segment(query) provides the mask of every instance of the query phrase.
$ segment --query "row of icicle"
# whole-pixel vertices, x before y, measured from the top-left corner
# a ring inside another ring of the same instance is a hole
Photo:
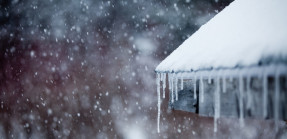
[[[171,103],[174,103],[174,94],[175,96],[175,101],[179,100],[178,99],[178,81],[180,78],[180,87],[183,91],[184,83],[184,79],[189,79],[193,80],[194,90],[194,98],[197,99],[196,92],[197,88],[196,87],[196,81],[199,76],[200,90],[200,94],[199,99],[202,104],[204,101],[204,86],[203,79],[208,79],[208,83],[211,84],[212,78],[215,82],[216,86],[214,98],[214,132],[217,132],[217,121],[220,116],[220,80],[222,80],[222,92],[225,93],[226,91],[226,78],[230,77],[228,78],[231,83],[235,77],[239,80],[239,117],[240,125],[244,127],[244,116],[243,99],[244,87],[243,78],[245,77],[247,80],[246,93],[247,91],[247,106],[251,105],[252,96],[250,93],[250,81],[251,77],[258,77],[262,79],[263,83],[263,117],[266,118],[267,116],[267,107],[268,81],[268,77],[271,76],[275,77],[275,99],[274,110],[274,118],[277,122],[279,118],[279,94],[280,90],[279,81],[279,76],[287,74],[287,66],[283,65],[276,66],[270,65],[272,66],[260,67],[255,67],[239,69],[212,70],[210,71],[185,72],[179,73],[163,73],[157,72],[156,82],[157,82],[158,109],[157,122],[157,132],[160,133],[160,116],[161,110],[160,112],[161,100],[161,89],[162,91],[162,98],[165,98],[166,94],[165,90],[167,86],[166,80],[168,81],[169,91],[171,94]]]

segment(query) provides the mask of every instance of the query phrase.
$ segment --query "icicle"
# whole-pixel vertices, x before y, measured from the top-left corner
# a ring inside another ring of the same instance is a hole
[[[196,79],[197,81],[196,77],[196,73],[194,73],[194,99],[197,99],[196,90]]]
[[[160,102],[161,104],[160,100],[161,102],[160,97],[160,75],[161,74],[157,73],[157,80],[156,78],[157,84],[157,89],[158,103],[158,108],[157,123],[157,132],[160,133],[160,127],[159,129],[160,123]]]
[[[274,101],[272,102],[276,103],[274,105],[274,114],[275,126],[277,132],[278,130],[278,126],[279,114],[280,104],[279,106],[280,102],[280,95],[279,97],[280,90],[279,73],[280,72],[276,71],[275,76],[275,92]]]
[[[217,86],[217,91],[218,95],[217,98],[218,102],[217,100],[218,105],[217,103],[218,107],[218,118],[219,118],[221,114],[220,113],[221,109],[221,105],[220,92],[220,84],[219,86],[220,83],[218,78],[218,80],[217,83],[218,81]]]
[[[223,91],[222,89],[223,93],[226,93],[226,82],[225,75],[223,75],[222,80],[222,87]]]
[[[172,96],[171,101],[173,104],[174,102],[174,73],[172,73],[171,82],[171,98]]]
[[[204,85],[202,77],[202,74],[200,77],[201,89],[200,88],[201,92],[201,101],[203,104],[204,100]]]
[[[217,121],[220,116],[220,82],[219,77],[217,77],[216,82],[216,89],[214,95],[214,132],[217,132]]]
[[[243,91],[244,87],[243,81],[243,77],[240,73],[239,78],[239,110],[240,108],[239,112],[240,118],[239,116],[239,121],[241,126],[244,126],[244,115],[243,111],[244,113],[243,102],[243,93],[244,89]]]
[[[266,73],[264,73],[263,78],[263,117],[266,118],[267,118],[267,99],[268,91],[267,93],[268,89],[268,85],[267,82],[268,78]]]
[[[181,90],[183,90],[183,74],[181,74]]]
[[[156,77],[157,75],[156,80],[157,88],[157,92],[160,93],[160,73],[157,73]]]
[[[166,73],[163,73],[162,77],[163,77],[162,85],[163,87],[163,98],[165,98],[165,94],[166,84]]]
[[[176,97],[176,102],[178,99],[178,74],[176,74],[175,81],[175,92],[176,94],[175,93]]]
[[[252,95],[250,91],[250,79],[251,81],[250,76],[248,76],[247,79],[247,87],[246,85],[247,91],[247,108],[250,109],[251,107],[252,99],[253,101]]]
[[[160,73],[160,88],[163,89],[163,74],[165,73]]]
[[[169,88],[169,92],[171,92],[171,73],[168,73],[168,82]]]

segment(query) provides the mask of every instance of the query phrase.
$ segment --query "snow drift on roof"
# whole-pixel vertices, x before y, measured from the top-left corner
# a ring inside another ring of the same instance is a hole
[[[232,68],[238,66],[246,66],[257,65],[263,61],[278,61],[278,59],[286,63],[287,55],[287,0],[236,0],[218,14],[204,25],[158,65],[156,69],[157,72],[175,72],[197,70],[215,68]]]

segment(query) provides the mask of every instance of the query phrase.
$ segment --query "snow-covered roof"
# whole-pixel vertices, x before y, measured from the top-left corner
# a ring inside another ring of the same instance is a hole
[[[258,65],[259,63],[282,62],[286,64],[287,58],[287,0],[236,0],[228,6],[203,26],[182,44],[157,66],[156,71],[159,72],[176,72],[216,68],[233,68],[239,66],[249,66]]]

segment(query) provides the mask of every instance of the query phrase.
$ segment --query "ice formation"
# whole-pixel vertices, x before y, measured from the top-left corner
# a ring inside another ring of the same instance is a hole
[[[197,78],[195,72],[194,74],[194,92],[193,90],[194,94],[194,99],[197,99],[196,90],[196,83],[197,79],[195,78]]]
[[[183,74],[181,74],[181,90],[183,90]]]
[[[176,102],[178,99],[178,75],[176,73],[175,80],[175,92],[176,94],[175,93],[176,97]]]
[[[251,104],[253,99],[253,95],[251,94],[250,85],[251,81],[251,77],[249,76],[247,76],[247,81],[246,86],[247,98],[246,96],[247,102],[247,109],[250,109],[252,104]]]
[[[217,119],[220,118],[220,81],[218,76],[216,79],[216,87],[214,95],[214,132],[217,132]]]
[[[275,103],[274,106],[274,115],[275,125],[276,131],[278,130],[278,126],[279,114],[280,104],[279,106],[280,100],[279,95],[280,95],[279,93],[280,89],[279,74],[280,74],[276,69],[275,78],[275,88],[274,103]]]
[[[163,98],[165,98],[165,94],[166,84],[166,73],[162,73],[162,78],[163,76],[162,80],[163,78],[162,82],[163,90]]]
[[[157,88],[158,102],[158,109],[157,124],[157,128],[158,134],[160,131],[159,125],[160,123],[160,104],[161,106],[160,102],[161,104],[160,95],[160,75],[161,74],[157,73],[157,79],[156,80],[157,84]]]
[[[201,86],[200,90],[201,94],[200,92],[201,96],[201,103],[205,102],[204,101],[204,87],[203,78],[201,74],[200,79],[200,88]]]
[[[173,104],[174,100],[174,72],[171,77],[171,101]]]
[[[263,111],[263,117],[266,118],[267,116],[267,98],[268,92],[267,88],[268,86],[267,79],[268,77],[266,73],[264,73],[263,78],[263,102],[262,100],[263,104],[263,109],[262,107]]]
[[[250,92],[250,83],[252,78],[258,78],[262,79],[262,84],[263,96],[262,100],[263,116],[265,119],[267,116],[267,111],[268,81],[268,77],[274,77],[275,81],[275,92],[273,109],[274,111],[274,118],[276,122],[279,118],[279,112],[280,107],[279,103],[280,95],[280,84],[279,77],[283,76],[287,79],[287,65],[273,65],[257,67],[251,67],[229,70],[231,69],[221,69],[215,70],[190,72],[174,73],[161,73],[157,72],[157,83],[158,105],[158,132],[160,132],[159,126],[160,120],[160,106],[161,102],[160,98],[161,90],[161,84],[163,89],[162,90],[164,96],[166,86],[169,85],[169,93],[171,104],[178,100],[179,91],[177,87],[178,85],[178,80],[180,77],[181,83],[180,81],[181,89],[185,89],[183,87],[185,81],[192,81],[194,89],[192,93],[196,92],[196,86],[197,76],[199,76],[199,88],[200,93],[199,98],[195,97],[203,103],[204,103],[204,80],[209,80],[207,85],[215,85],[214,96],[214,132],[217,132],[217,121],[220,117],[220,108],[221,103],[220,94],[226,91],[226,77],[229,77],[229,80],[232,79],[238,80],[238,87],[239,91],[237,95],[239,102],[239,121],[241,126],[244,126],[244,112],[246,108],[252,108],[254,104],[252,104],[253,96]],[[244,97],[247,101],[247,106],[248,107],[244,108]],[[168,80],[168,85],[166,82],[166,76]],[[215,80],[211,84],[211,79]],[[246,85],[245,87],[244,80],[246,80]],[[174,99],[174,93],[176,98]],[[222,89],[220,88],[222,84]]]
[[[244,91],[243,75],[240,73],[238,74],[240,74],[239,77],[239,116],[240,126],[244,126],[244,109],[243,105]]]

